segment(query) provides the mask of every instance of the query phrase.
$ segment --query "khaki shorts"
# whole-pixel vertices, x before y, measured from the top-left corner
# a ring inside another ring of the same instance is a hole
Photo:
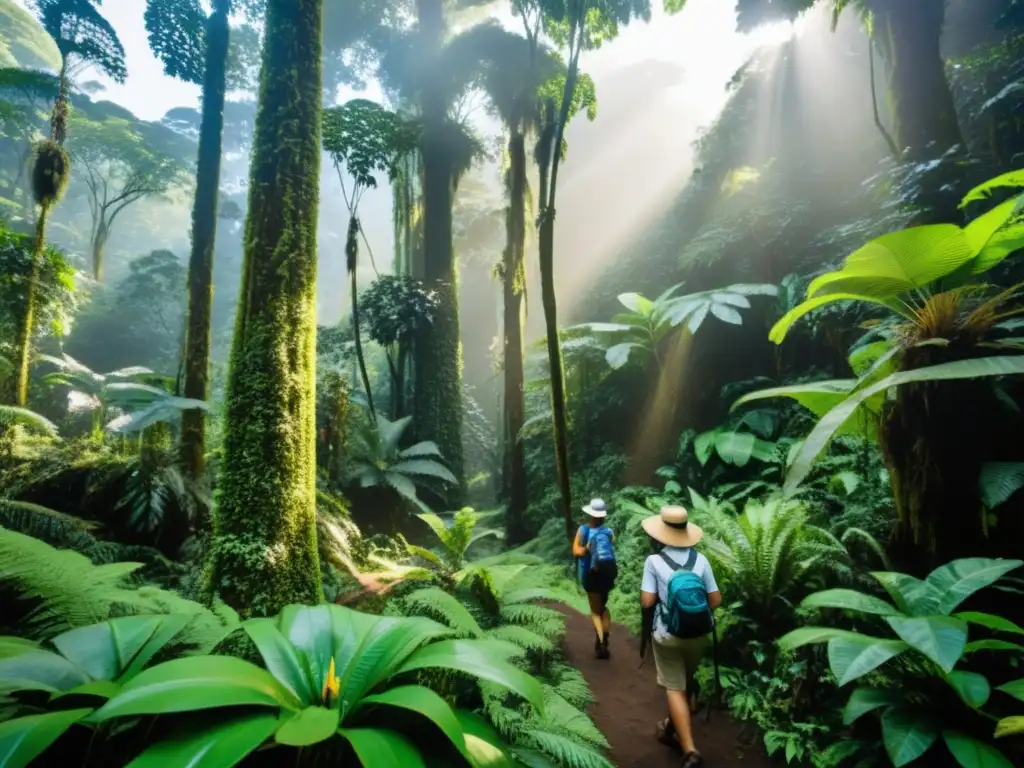
[[[687,691],[687,681],[693,678],[710,639],[706,636],[694,639],[682,639],[671,636],[663,636],[659,639],[655,639],[652,644],[657,673],[658,685],[668,690]]]

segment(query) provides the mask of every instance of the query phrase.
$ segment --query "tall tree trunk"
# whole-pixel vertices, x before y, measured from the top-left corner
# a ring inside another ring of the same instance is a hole
[[[519,436],[525,421],[523,345],[523,299],[526,281],[525,262],[527,161],[524,135],[519,129],[510,135],[509,204],[507,219],[507,240],[504,258],[503,291],[504,442],[503,495],[507,503],[506,524],[508,542],[515,544],[525,541],[529,534],[525,521],[525,513],[528,500],[524,448]]]
[[[439,305],[433,321],[421,334],[417,342],[415,367],[416,429],[419,438],[436,441],[450,469],[460,482],[460,486],[450,493],[449,503],[460,507],[463,495],[462,398],[462,364],[458,306],[457,273],[455,268],[452,229],[453,183],[450,157],[446,142],[447,105],[436,77],[427,77],[422,92],[423,139],[422,144],[424,215],[424,281],[429,289],[436,291]],[[436,62],[443,41],[444,23],[442,0],[417,0],[421,43],[429,61]]]
[[[229,39],[231,0],[215,0],[207,25],[202,114],[198,152],[196,190],[192,213],[192,238],[188,276],[188,301],[184,361],[184,397],[202,400],[208,399],[213,287],[213,265],[218,209]],[[201,478],[205,471],[205,415],[203,409],[189,409],[182,412],[180,447],[180,462],[184,470],[194,478]]]
[[[878,28],[876,33],[881,37],[888,65],[890,92],[894,105],[894,132],[897,145],[901,151],[910,148],[911,157],[933,157],[963,142],[956,111],[940,48],[946,0],[887,0],[883,2],[873,0],[870,6],[876,6]]]
[[[541,171],[541,194],[542,206],[539,230],[539,256],[542,302],[545,318],[546,346],[548,352],[555,448],[556,473],[560,490],[562,511],[567,539],[571,541],[575,533],[568,448],[568,423],[564,366],[558,329],[556,293],[554,283],[554,229],[557,180],[565,129],[578,77],[578,52],[582,42],[582,34],[575,53],[570,56],[561,103],[553,126],[548,127],[544,164],[550,163],[550,179]]]
[[[227,386],[224,464],[214,518],[207,588],[245,616],[273,615],[288,603],[317,603],[323,599],[316,533],[315,471],[315,381],[317,230],[319,195],[322,83],[322,0],[267,0],[259,102],[252,155],[242,283]]]
[[[31,359],[31,344],[35,322],[35,307],[37,288],[44,254],[46,225],[51,205],[45,203],[40,206],[32,247],[32,261],[29,280],[26,290],[26,301],[22,319],[19,325],[16,342],[17,354],[17,373],[15,401],[19,407],[26,407],[28,392],[29,375]]]
[[[92,242],[92,260],[94,272],[94,277],[97,282],[101,282],[103,278],[104,257],[105,247],[109,234],[109,227],[105,217],[105,213],[101,212],[99,221]]]

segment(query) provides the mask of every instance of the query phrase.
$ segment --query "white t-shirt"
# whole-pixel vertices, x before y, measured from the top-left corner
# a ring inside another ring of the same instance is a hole
[[[648,556],[645,563],[640,591],[658,594],[659,603],[663,605],[667,603],[667,583],[674,571],[659,554]],[[710,563],[704,555],[698,552],[692,571],[702,579],[706,590],[709,594],[719,590]],[[661,550],[680,567],[686,566],[691,548],[666,547]],[[662,608],[660,606],[655,612],[653,633],[654,639],[660,641],[669,637]]]

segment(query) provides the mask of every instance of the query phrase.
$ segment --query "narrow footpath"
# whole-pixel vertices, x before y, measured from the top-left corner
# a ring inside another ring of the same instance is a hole
[[[618,768],[678,768],[680,761],[680,752],[660,744],[654,734],[656,723],[668,715],[663,693],[657,686],[653,658],[649,657],[643,668],[639,669],[639,639],[629,635],[624,627],[613,624],[610,647],[613,656],[608,662],[594,659],[594,631],[589,617],[568,609],[564,611],[566,618],[566,650],[569,662],[583,673],[597,699],[588,712],[610,743],[612,763]],[[749,748],[739,743],[740,727],[726,712],[715,710],[707,723],[701,711],[694,721],[696,743],[705,760],[706,768],[769,768],[772,764],[756,744]]]

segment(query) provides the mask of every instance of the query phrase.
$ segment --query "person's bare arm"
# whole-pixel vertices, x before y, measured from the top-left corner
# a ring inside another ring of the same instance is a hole
[[[585,547],[580,545],[580,533],[578,530],[573,542],[573,555],[576,557],[584,557],[587,551]]]
[[[641,607],[644,609],[652,608],[658,602],[658,595],[655,593],[641,591]]]
[[[708,594],[708,601],[709,607],[713,610],[717,609],[720,605],[722,601],[722,596],[720,591],[715,591]]]

